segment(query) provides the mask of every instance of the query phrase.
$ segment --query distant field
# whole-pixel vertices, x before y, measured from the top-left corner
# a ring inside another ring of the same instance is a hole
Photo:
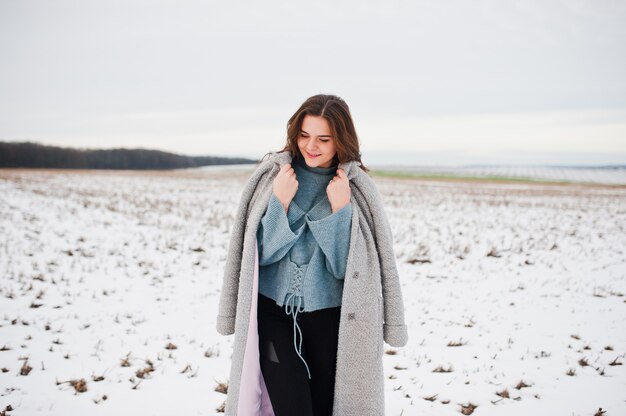
[[[528,177],[524,177],[488,175],[481,176],[473,175],[468,175],[445,173],[427,173],[404,171],[394,171],[378,170],[372,169],[370,172],[372,176],[395,178],[439,180],[454,181],[468,181],[491,182],[499,182],[522,183],[533,184],[556,185],[566,185],[571,184],[595,186],[626,187],[626,184],[609,184],[576,180],[556,180]]]
[[[373,177],[405,179],[430,180],[454,182],[486,182],[532,184],[543,185],[572,185],[595,186],[618,188],[626,188],[626,170],[596,169],[584,169],[547,168],[535,169],[503,168],[475,169],[463,168],[434,168],[418,170],[420,168],[397,169],[383,169],[371,167],[369,173]],[[210,175],[226,178],[247,177],[252,173],[256,165],[244,165],[239,165],[163,170],[119,170],[97,169],[59,169],[37,168],[6,168],[0,169],[0,177],[20,172],[30,172],[44,174],[59,174],[116,175],[195,178]]]
[[[414,166],[401,167],[393,166],[384,167],[371,167],[372,175],[402,178],[408,177],[415,178],[450,180],[479,180],[512,182],[535,183],[567,184],[571,183],[582,184],[596,184],[626,186],[626,168],[563,167],[521,166],[494,166],[474,167],[470,166],[454,167],[442,167],[436,166],[430,167]]]
[[[494,182],[531,183],[552,185],[583,184],[593,185],[626,186],[626,168],[563,167],[521,166],[487,166],[481,167],[463,166],[457,167],[435,166],[374,166],[368,165],[372,176],[396,178],[405,178],[452,181],[483,181]],[[196,170],[209,171],[251,172],[256,165],[233,165],[226,167],[215,166],[196,169],[185,169],[184,171],[192,172]]]

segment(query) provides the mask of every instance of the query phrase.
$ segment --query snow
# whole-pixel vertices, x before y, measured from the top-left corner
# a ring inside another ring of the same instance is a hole
[[[0,170],[0,375],[0,411],[9,405],[20,415],[115,414],[150,414],[216,415],[226,396],[214,389],[228,380],[233,338],[216,334],[215,318],[228,238],[239,196],[251,167],[188,170],[165,172],[18,170]],[[477,405],[472,415],[594,415],[600,407],[610,415],[626,414],[626,255],[626,187],[421,180],[374,177],[385,202],[394,237],[409,330],[409,344],[403,348],[384,347],[386,406],[388,415],[459,415],[463,404]],[[84,379],[88,390],[79,393],[68,381]],[[25,362],[32,368],[26,376],[19,373]],[[496,395],[506,389],[509,399]],[[432,372],[438,367],[451,372]],[[521,381],[529,387],[515,388]]]

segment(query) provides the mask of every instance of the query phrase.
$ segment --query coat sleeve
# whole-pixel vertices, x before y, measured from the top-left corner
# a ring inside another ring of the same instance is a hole
[[[235,329],[235,323],[242,256],[245,231],[248,218],[248,207],[256,188],[266,172],[269,171],[273,162],[269,161],[264,161],[259,166],[248,180],[241,194],[239,204],[236,212],[228,246],[221,290],[219,300],[217,319],[216,326],[217,332],[223,335],[230,335],[234,333]]]
[[[393,246],[393,238],[390,225],[384,207],[381,196],[372,180],[368,177],[367,179],[371,187],[370,198],[375,237],[381,269],[381,279],[384,309],[383,339],[386,343],[395,347],[404,347],[408,340],[407,327],[405,323],[404,305]]]

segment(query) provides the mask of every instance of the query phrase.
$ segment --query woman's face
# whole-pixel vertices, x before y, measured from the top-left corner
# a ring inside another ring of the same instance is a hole
[[[307,165],[313,167],[330,167],[336,151],[334,141],[336,140],[331,135],[330,127],[326,119],[320,116],[316,116],[306,115],[303,120],[301,130],[298,136],[298,147]]]

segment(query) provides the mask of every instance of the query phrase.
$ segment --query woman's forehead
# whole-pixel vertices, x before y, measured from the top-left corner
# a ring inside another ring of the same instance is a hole
[[[310,135],[322,136],[326,136],[331,137],[330,126],[328,122],[324,117],[318,116],[306,115],[303,120],[301,128],[304,132]]]

